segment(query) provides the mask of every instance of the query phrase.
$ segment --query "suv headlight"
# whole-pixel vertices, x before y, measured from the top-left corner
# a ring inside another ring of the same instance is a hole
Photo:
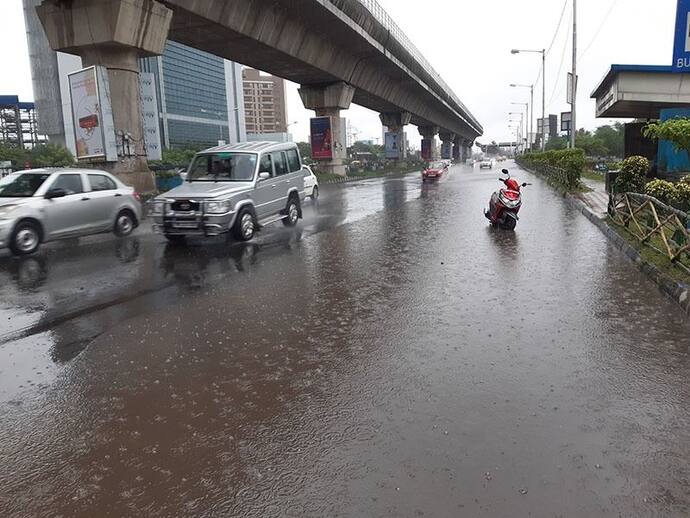
[[[0,219],[2,219],[17,208],[19,206],[17,205],[6,205],[4,206],[0,206]]]
[[[209,214],[223,214],[230,211],[231,204],[229,200],[225,200],[221,201],[213,201],[207,202],[205,208],[205,212]]]
[[[151,202],[151,214],[155,215],[159,215],[163,213],[165,205],[165,201],[159,200],[155,200]]]

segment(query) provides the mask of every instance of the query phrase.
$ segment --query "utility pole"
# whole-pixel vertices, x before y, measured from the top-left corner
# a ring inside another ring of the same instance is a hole
[[[541,146],[541,151],[544,152],[545,150],[545,133],[546,127],[545,122],[545,113],[546,81],[546,49],[542,49],[542,100],[542,123]]]
[[[575,148],[577,125],[576,122],[577,98],[577,0],[573,0],[573,41],[572,72],[571,87],[572,93],[571,116],[570,148]]]

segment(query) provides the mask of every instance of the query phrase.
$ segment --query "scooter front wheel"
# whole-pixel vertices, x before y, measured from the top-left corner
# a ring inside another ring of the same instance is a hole
[[[501,223],[501,228],[505,230],[511,231],[515,229],[516,227],[517,222],[514,218],[508,217]]]

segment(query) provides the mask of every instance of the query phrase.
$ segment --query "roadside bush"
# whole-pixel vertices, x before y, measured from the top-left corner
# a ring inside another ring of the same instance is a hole
[[[577,187],[586,164],[585,154],[583,150],[579,149],[565,149],[563,150],[553,150],[542,152],[527,153],[521,156],[518,161],[522,164],[529,168],[534,169],[539,173],[544,174],[551,178],[563,188],[568,189]],[[552,174],[554,172],[549,168],[554,168],[562,170],[564,174],[556,177]]]
[[[687,176],[682,177],[679,181],[680,184],[685,184],[690,185],[690,175],[685,175]]]
[[[668,181],[660,179],[656,179],[647,183],[644,189],[645,194],[653,197],[666,204],[671,204],[676,201],[678,195],[677,186]]]
[[[643,193],[646,183],[646,176],[650,165],[647,158],[640,156],[633,156],[626,159],[622,162],[620,172],[614,184],[614,189],[618,192],[628,192]]]
[[[690,211],[690,182],[683,182],[675,185],[676,192],[672,205],[681,210],[686,212]]]

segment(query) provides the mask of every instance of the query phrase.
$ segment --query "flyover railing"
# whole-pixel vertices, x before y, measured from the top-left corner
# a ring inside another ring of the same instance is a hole
[[[412,42],[404,32],[393,20],[384,8],[375,0],[355,0],[368,10],[374,17],[397,41],[426,71],[442,89],[448,97],[470,117],[475,125],[479,128],[481,127],[477,120],[473,118],[467,108],[443,79],[430,63]]]
[[[609,215],[613,222],[623,227],[638,240],[640,244],[647,246],[666,256],[674,264],[690,274],[690,215],[667,205],[648,195],[632,193],[611,194],[609,208]]]

